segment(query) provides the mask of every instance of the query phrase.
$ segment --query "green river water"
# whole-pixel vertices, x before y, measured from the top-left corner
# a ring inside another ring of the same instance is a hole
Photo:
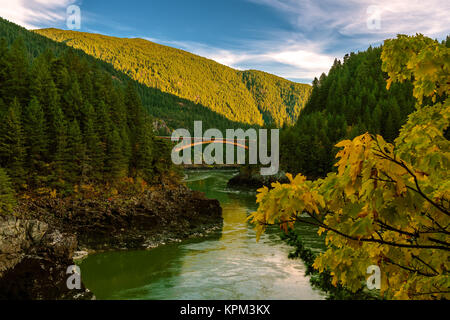
[[[256,209],[255,199],[256,192],[239,190],[227,188],[226,183],[236,172],[230,171],[207,170],[203,171],[186,171],[186,184],[192,189],[205,192],[207,197],[218,199],[222,205],[224,223],[222,229],[205,238],[188,240],[178,243],[164,245],[150,250],[119,251],[94,254],[87,257],[80,266],[83,282],[99,299],[325,299],[321,292],[311,287],[309,280],[305,275],[305,268],[300,259],[288,259],[288,253],[293,249],[279,238],[279,231],[275,228],[268,230],[257,243],[254,230],[245,220],[248,214]],[[312,228],[304,226],[301,230],[304,242],[313,249],[321,250],[323,243]]]

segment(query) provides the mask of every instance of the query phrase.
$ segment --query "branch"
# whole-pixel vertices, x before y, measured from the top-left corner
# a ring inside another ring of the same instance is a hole
[[[435,249],[439,250],[450,251],[450,247],[446,246],[432,245],[420,245],[406,244],[398,243],[390,241],[385,241],[380,239],[370,238],[360,238],[351,236],[329,226],[325,224],[319,220],[312,214],[306,210],[306,212],[309,216],[317,222],[317,225],[327,230],[331,231],[348,239],[356,241],[385,244],[396,247],[406,248],[427,249]]]
[[[449,216],[450,216],[450,212],[430,199],[424,194],[419,185],[419,183],[417,177],[404,162],[403,160],[397,160],[393,158],[386,153],[382,150],[378,143],[377,139],[378,151],[382,154],[374,154],[379,157],[393,162],[405,169],[413,178],[417,189],[411,189],[414,190],[418,193],[426,200],[440,211]]]
[[[377,220],[373,220],[383,227],[388,230],[396,232],[401,234],[406,235],[413,237],[417,237],[419,235],[417,234],[412,233],[402,230],[398,229],[387,224],[378,219],[375,219]]]
[[[434,268],[430,265],[424,261],[419,257],[413,254],[412,253],[412,257],[419,261],[429,268],[437,275],[441,274]]]
[[[403,266],[395,262],[388,258],[384,260],[386,262],[399,267],[402,269],[406,270],[410,272],[416,273],[420,275],[428,277],[433,277],[437,275],[422,272],[418,270]]]

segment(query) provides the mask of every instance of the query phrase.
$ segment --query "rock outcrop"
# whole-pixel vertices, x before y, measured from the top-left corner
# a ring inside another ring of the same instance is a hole
[[[249,172],[245,171],[242,171],[238,174],[231,178],[228,182],[228,186],[233,187],[242,187],[256,189],[260,188],[264,186],[270,187],[272,183],[277,182],[284,183],[288,183],[289,181],[284,172],[279,172],[278,174],[269,176],[263,176],[253,170]]]
[[[136,196],[126,197],[118,197],[111,199],[102,199],[98,198],[88,199],[84,198],[80,199],[68,198],[64,199],[44,197],[37,199],[22,201],[20,215],[42,220],[56,227],[63,232],[72,233],[77,236],[80,249],[88,251],[131,248],[144,248],[157,246],[159,243],[173,240],[182,239],[201,234],[222,226],[221,208],[219,202],[213,199],[206,199],[203,194],[180,185],[175,187],[149,190]]]
[[[0,299],[92,299],[94,295],[82,286],[78,289],[69,290],[66,283],[68,277],[66,273],[68,266],[73,265],[73,254],[77,247],[76,235],[70,234],[65,234],[50,227],[47,223],[36,220],[25,220],[11,217],[0,219]]]
[[[137,248],[152,248],[164,243],[202,235],[222,226],[221,206],[217,200],[206,199],[203,194],[179,185],[168,188],[156,188],[132,197],[96,198],[89,199],[72,197],[64,198],[40,197],[21,201],[15,217],[0,217],[0,299],[90,299],[94,296],[83,287],[79,290],[68,290],[66,283],[68,266],[74,265],[73,258],[75,252]]]

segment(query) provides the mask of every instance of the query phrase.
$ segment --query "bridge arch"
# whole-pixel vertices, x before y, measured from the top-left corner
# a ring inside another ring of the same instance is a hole
[[[228,144],[237,146],[248,150],[248,147],[244,144],[239,143],[231,141],[226,140],[222,140],[218,139],[220,140],[207,140],[195,142],[188,144],[182,146],[174,149],[175,152],[178,152],[197,145],[207,144],[214,143]]]

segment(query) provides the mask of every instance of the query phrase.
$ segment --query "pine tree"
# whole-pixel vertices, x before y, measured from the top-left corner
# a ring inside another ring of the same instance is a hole
[[[10,50],[9,57],[11,68],[10,78],[7,84],[7,88],[6,96],[13,98],[17,97],[18,101],[23,105],[27,104],[29,96],[29,60],[27,52],[23,38],[18,38],[12,45]]]
[[[49,66],[54,59],[51,52],[46,52],[37,57],[33,62],[31,73],[30,94],[38,99],[42,107],[48,121],[50,120],[50,116],[53,111],[60,102],[60,98],[55,84],[52,77]]]
[[[128,130],[124,127],[122,127],[119,133],[120,134],[120,138],[122,142],[122,154],[124,165],[125,169],[126,167],[127,175],[129,172],[129,167],[132,156],[132,143],[129,137],[129,135]]]
[[[52,143],[53,149],[52,147],[53,152],[52,153],[51,162],[52,174],[50,178],[54,187],[64,186],[65,182],[65,164],[67,151],[67,122],[61,109],[58,104],[52,111],[52,116],[51,114],[52,121],[50,125],[51,130],[54,134],[54,143]]]
[[[0,165],[6,169],[14,184],[21,185],[25,182],[24,180],[25,174],[24,163],[26,152],[24,142],[24,137],[21,119],[21,107],[18,99],[14,99],[9,108],[2,121],[2,126],[0,126]]]
[[[65,173],[66,179],[70,182],[75,184],[79,183],[85,179],[85,174],[87,174],[83,171],[85,168],[86,154],[86,150],[85,146],[83,142],[81,131],[77,120],[74,120],[69,123],[67,131],[67,145],[65,161]]]
[[[11,75],[12,69],[11,62],[9,59],[9,50],[8,45],[5,38],[1,38],[0,41],[0,97],[4,100],[8,98],[10,93],[9,90],[9,86],[11,79]],[[7,104],[8,104],[8,101],[3,101]]]
[[[95,129],[95,111],[91,104],[85,103],[83,110],[83,118],[82,127],[84,140],[86,144],[86,175],[93,180],[102,181],[103,175],[104,147]]]
[[[29,180],[34,186],[38,186],[42,182],[45,172],[48,154],[47,143],[48,145],[48,139],[46,133],[46,124],[43,110],[37,98],[33,97],[28,106],[23,113],[23,125],[27,150],[27,166],[30,173]]]
[[[73,120],[77,119],[83,106],[84,105],[82,93],[77,80],[73,79],[71,83],[70,89],[63,96],[63,100],[64,112],[68,120]]]
[[[110,181],[113,181],[123,176],[124,176],[124,160],[122,154],[122,143],[120,135],[118,131],[114,128],[108,135],[107,144],[107,150],[105,164],[105,171],[107,176]]]
[[[13,209],[16,204],[13,187],[9,177],[4,169],[0,167],[0,216],[11,214]]]
[[[137,133],[136,132],[142,124],[143,109],[141,101],[137,93],[136,88],[133,83],[129,81],[125,90],[125,104],[127,107],[127,119],[128,125],[132,133]]]
[[[107,106],[103,101],[100,101],[97,106],[96,109],[96,120],[95,125],[98,135],[101,140],[102,141],[106,143],[106,141],[108,137],[109,132],[111,131],[112,125],[108,107]]]
[[[142,177],[147,181],[151,181],[154,177],[154,169],[153,171],[154,161],[153,139],[153,135],[150,121],[144,122],[137,138],[136,145],[136,167],[138,174]]]

